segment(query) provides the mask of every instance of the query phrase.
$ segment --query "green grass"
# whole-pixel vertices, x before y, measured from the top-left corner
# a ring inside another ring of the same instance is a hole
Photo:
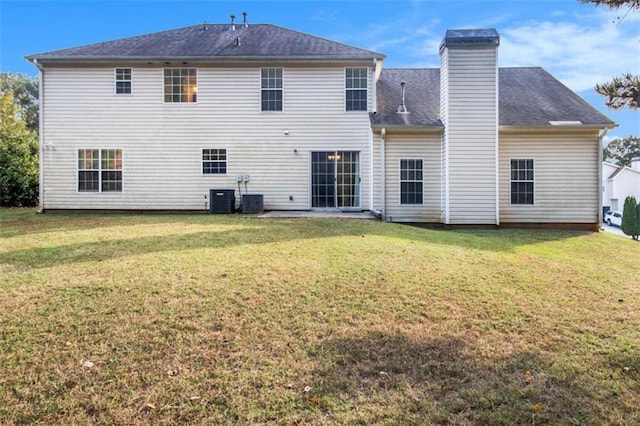
[[[5,424],[450,424],[492,425],[509,424],[607,424],[630,425],[640,424],[640,243],[608,234],[538,230],[485,230],[439,231],[378,222],[308,219],[258,219],[244,216],[174,215],[40,215],[20,209],[0,211],[0,423]]]

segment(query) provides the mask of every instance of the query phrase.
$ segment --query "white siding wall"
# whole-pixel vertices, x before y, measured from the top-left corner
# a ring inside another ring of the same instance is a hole
[[[601,189],[598,179],[598,160],[599,140],[597,131],[587,132],[559,133],[555,134],[545,133],[509,133],[501,132],[499,165],[500,173],[500,219],[502,223],[598,223],[598,196]],[[534,205],[510,205],[510,159],[534,159]]]
[[[439,133],[428,135],[399,135],[387,134],[386,151],[386,219],[395,222],[440,222],[441,215],[440,172],[441,163],[440,159],[441,139]],[[423,205],[414,205],[400,204],[400,159],[423,159]]]
[[[496,224],[496,174],[497,112],[497,57],[495,48],[457,48],[445,48],[446,87],[442,103],[446,104],[443,111],[446,115],[445,155],[448,166],[445,192],[445,196],[448,200],[448,224]]]
[[[619,168],[614,165],[609,163],[603,162],[602,167],[602,176],[603,206],[607,206],[614,210],[618,210],[618,201],[614,194],[614,180],[610,180],[609,177]]]
[[[344,66],[322,68],[284,66],[284,112],[260,112],[260,67],[219,68],[198,66],[198,104],[163,103],[163,68],[133,67],[133,95],[114,95],[114,67],[127,66],[120,64],[113,67],[76,69],[66,68],[47,68],[44,98],[45,143],[53,146],[44,152],[44,209],[108,208],[117,209],[204,209],[209,188],[237,188],[236,174],[250,174],[249,193],[264,193],[265,209],[309,209],[310,165],[310,150],[343,150],[360,151],[362,208],[369,209],[370,126],[367,112],[345,112]],[[77,150],[81,148],[121,148],[123,152],[123,193],[77,193]],[[228,175],[202,175],[201,152],[202,148],[226,148],[228,155]],[[370,69],[370,89],[373,82],[373,74]]]
[[[640,170],[635,170],[630,167],[626,167],[621,171],[617,173],[613,179],[608,179],[618,168],[618,166],[603,163],[603,184],[605,188],[603,199],[603,205],[609,206],[614,210],[623,210],[625,198],[632,195],[636,200],[640,200]]]

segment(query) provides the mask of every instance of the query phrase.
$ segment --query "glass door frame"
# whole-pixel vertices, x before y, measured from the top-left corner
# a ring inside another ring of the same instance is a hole
[[[310,177],[309,181],[310,185],[309,190],[309,207],[311,210],[340,211],[358,211],[362,210],[362,204],[360,151],[332,150],[315,150],[309,152],[309,162],[310,166],[309,173]],[[333,189],[332,194],[324,194],[320,195],[313,192],[318,187],[327,186],[325,182],[316,182],[316,177],[320,175],[326,176],[332,172],[333,176]],[[326,170],[322,174],[318,169],[322,163],[316,158],[323,155],[333,165]],[[314,206],[320,196],[327,201],[327,197],[333,197],[333,202],[324,204],[334,204],[331,206]],[[345,203],[345,200],[349,200],[351,205],[339,205]]]

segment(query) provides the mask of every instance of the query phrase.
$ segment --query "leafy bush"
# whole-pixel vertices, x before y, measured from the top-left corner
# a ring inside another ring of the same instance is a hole
[[[0,206],[37,206],[39,185],[38,176],[38,139],[36,134],[26,128],[25,122],[21,117],[20,111],[14,101],[12,92],[4,92],[0,98]]]
[[[630,235],[634,240],[638,240],[640,233],[640,208],[634,196],[628,196],[625,200],[623,211],[623,215],[621,227],[623,232],[627,235]]]

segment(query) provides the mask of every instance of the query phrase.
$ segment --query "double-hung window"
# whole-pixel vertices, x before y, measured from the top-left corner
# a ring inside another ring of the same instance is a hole
[[[122,192],[122,149],[80,149],[78,152],[78,192]]]
[[[115,93],[119,95],[120,94],[132,94],[132,72],[131,68],[115,68]]]
[[[226,174],[227,170],[227,154],[226,149],[202,149],[202,174]]]
[[[367,100],[368,96],[367,92],[368,80],[368,70],[365,66],[358,68],[346,68],[345,73],[345,87],[346,111],[367,111]]]
[[[164,103],[193,103],[197,102],[197,73],[196,68],[166,68],[164,71]]]
[[[534,159],[511,159],[510,164],[510,190],[511,204],[515,204],[534,205]]]
[[[261,68],[261,111],[283,111],[283,68]]]
[[[400,204],[423,204],[423,159],[400,159]]]

